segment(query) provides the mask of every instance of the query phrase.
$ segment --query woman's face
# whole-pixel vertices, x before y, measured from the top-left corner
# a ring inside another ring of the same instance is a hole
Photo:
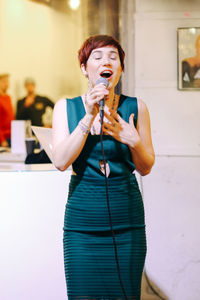
[[[117,84],[121,75],[122,71],[122,69],[118,51],[118,49],[112,46],[107,46],[105,47],[97,48],[92,51],[87,61],[86,69],[89,81],[93,87],[94,86],[95,86],[96,81],[101,77],[105,77],[109,82],[108,90],[109,89],[114,88]]]

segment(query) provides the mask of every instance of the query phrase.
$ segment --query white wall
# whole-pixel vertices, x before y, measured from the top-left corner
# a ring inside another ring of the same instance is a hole
[[[200,93],[193,91],[186,92],[177,90],[177,35],[176,30],[178,27],[199,26],[200,16],[200,6],[198,2],[195,8],[191,3],[194,1],[187,1],[188,7],[184,1],[173,1],[177,5],[172,5],[172,1],[151,1],[151,6],[149,1],[137,1],[137,5],[135,17],[135,92],[137,96],[142,98],[147,104],[151,113],[152,125],[152,131],[155,148],[157,154],[194,154],[198,155],[200,152],[200,119],[198,114],[200,110]],[[190,13],[190,17],[185,16],[186,8]],[[190,12],[191,7],[196,10]]]
[[[200,161],[199,157],[189,157],[173,156],[169,157],[165,157],[156,157],[156,163],[150,175],[143,178],[143,186],[145,207],[147,236],[147,247],[146,270],[148,275],[155,284],[167,295],[169,300],[200,300],[200,287],[199,283],[200,273],[200,230],[199,207],[199,177]]]
[[[200,92],[194,91],[186,92],[177,90],[177,27],[200,26],[200,1],[140,0],[135,0],[135,6],[128,0],[128,7],[126,11],[127,28],[122,28],[123,32],[130,28],[130,36],[123,36],[122,40],[128,51],[128,75],[124,76],[123,92],[135,95],[145,101],[150,113],[152,129],[152,137],[156,155],[156,162],[150,175],[143,177],[143,184],[147,229],[148,253],[146,263],[147,273],[167,295],[170,300],[200,300],[200,290],[198,280],[200,273],[199,263],[200,259],[199,251],[200,247],[200,222],[197,211],[199,211],[199,198],[200,190],[199,186],[200,152]],[[132,42],[132,52],[130,44]]]
[[[23,96],[25,92],[23,86],[24,78],[28,76],[34,77],[37,83],[37,92],[48,96],[55,101],[63,95],[72,96],[80,94],[85,88],[86,83],[80,71],[77,58],[77,52],[83,41],[84,27],[81,20],[82,12],[81,6],[77,11],[71,12],[67,5],[67,1],[62,1],[62,5],[57,5],[49,6],[26,0],[0,0],[0,72],[10,72],[11,86],[9,92],[13,99],[14,105],[18,98]],[[66,8],[62,9],[65,4]]]

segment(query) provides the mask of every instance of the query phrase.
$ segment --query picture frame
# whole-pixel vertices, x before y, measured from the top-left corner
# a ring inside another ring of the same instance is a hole
[[[183,27],[181,28],[177,28],[177,54],[178,80],[178,90],[200,90],[200,27]]]

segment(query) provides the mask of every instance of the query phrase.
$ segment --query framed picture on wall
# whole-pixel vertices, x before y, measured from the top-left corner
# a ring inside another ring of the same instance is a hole
[[[200,27],[186,27],[184,28],[177,28],[177,39],[178,59],[178,90],[200,90]]]

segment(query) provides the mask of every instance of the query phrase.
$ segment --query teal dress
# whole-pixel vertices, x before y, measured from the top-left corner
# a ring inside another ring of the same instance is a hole
[[[125,299],[119,279],[111,229],[110,227],[105,188],[105,178],[99,167],[99,161],[102,160],[102,153],[99,135],[93,135],[89,134],[84,147],[78,158],[73,162],[73,169],[77,175],[72,175],[70,180],[68,198],[65,211],[63,243],[64,249],[64,261],[68,300],[118,300]],[[126,294],[129,300],[140,300],[141,280],[146,253],[146,238],[145,229],[144,210],[142,198],[134,172],[135,168],[128,146],[107,135],[103,135],[103,141],[106,160],[110,168],[110,172],[108,180],[109,201],[113,228],[115,235],[121,277]],[[66,100],[69,131],[71,134],[85,114],[85,110],[81,97]],[[128,122],[130,114],[134,113],[134,123],[136,128],[138,111],[137,100],[138,99],[121,95],[119,101],[118,112],[124,120]]]

